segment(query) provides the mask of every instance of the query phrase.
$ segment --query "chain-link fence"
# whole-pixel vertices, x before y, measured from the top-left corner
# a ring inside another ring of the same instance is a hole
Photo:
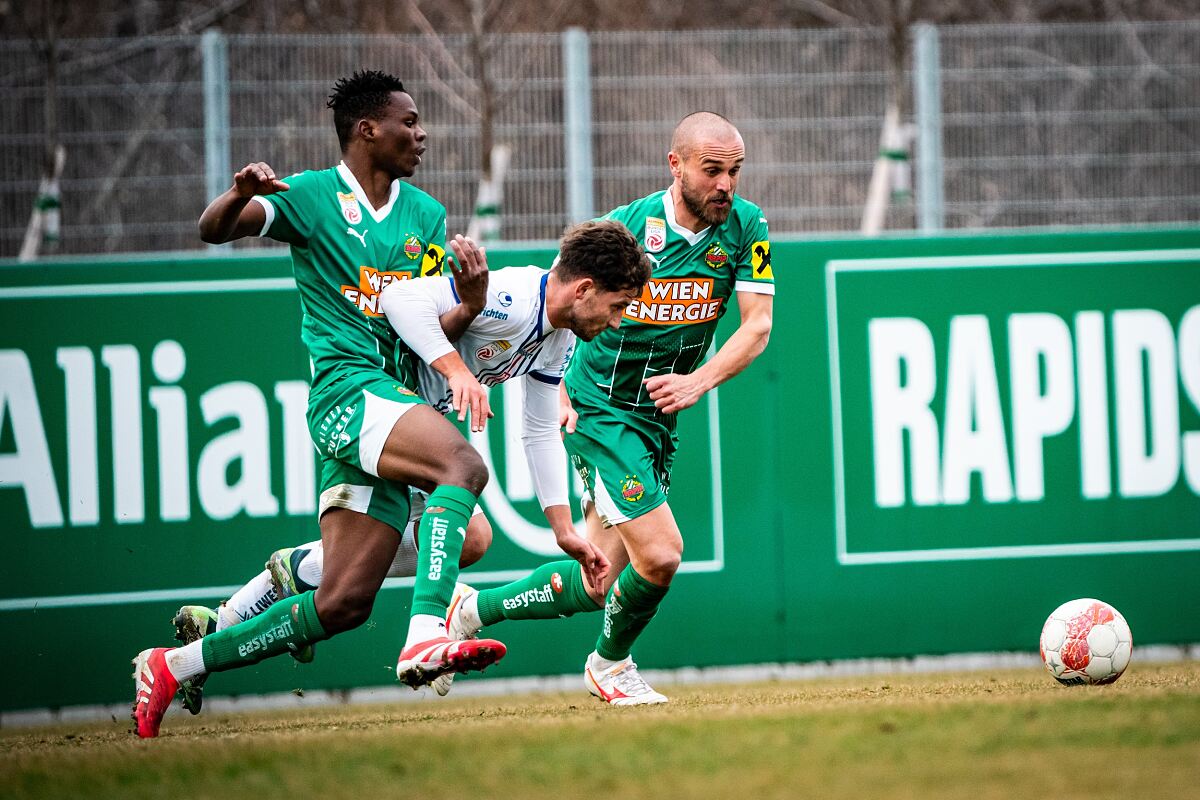
[[[1200,210],[1200,34],[1200,21],[1190,23],[940,27],[944,211],[949,228],[1194,221]],[[682,114],[702,108],[723,112],[738,124],[747,142],[748,160],[740,191],[764,207],[775,234],[856,230],[879,143],[889,77],[887,37],[876,29],[814,30],[591,34],[588,38],[594,209],[602,211],[669,184],[665,161],[671,129]],[[325,99],[334,79],[366,65],[401,75],[417,102],[430,135],[430,153],[414,181],[448,206],[451,232],[463,230],[472,211],[481,161],[480,112],[488,95],[495,106],[495,140],[512,146],[512,161],[504,187],[502,234],[505,239],[553,239],[569,220],[566,183],[575,178],[566,159],[564,38],[554,33],[488,36],[483,60],[467,36],[225,36],[229,164],[215,166],[225,177],[250,160],[265,160],[283,173],[335,164],[339,155]],[[185,249],[201,247],[194,225],[207,201],[206,172],[214,167],[206,142],[205,57],[200,36],[130,40],[74,40],[61,43],[58,116],[67,158],[62,187],[62,253]],[[7,102],[0,124],[0,256],[16,255],[37,190],[44,146],[44,66],[27,41],[0,41],[0,80]],[[912,228],[915,220],[912,204],[892,207],[887,227]],[[484,68],[491,95],[479,88]]]
[[[944,163],[947,224],[952,227],[972,227],[1197,221],[1200,209],[1200,23],[1103,24],[1035,26],[971,26],[941,29]]]

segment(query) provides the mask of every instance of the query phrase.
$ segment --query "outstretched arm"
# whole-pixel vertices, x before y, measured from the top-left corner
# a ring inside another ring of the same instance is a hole
[[[289,185],[278,179],[270,166],[262,161],[245,166],[235,174],[233,186],[213,200],[203,212],[198,224],[201,240],[214,244],[220,244],[260,232],[266,220],[266,213],[259,204],[249,202],[256,195],[267,195],[289,190]]]
[[[668,373],[646,379],[645,383],[651,398],[663,413],[674,413],[694,405],[703,394],[743,371],[765,348],[768,342],[772,324],[773,299],[771,295],[746,292],[737,292],[741,321],[739,327],[711,359],[694,372],[686,375]]]

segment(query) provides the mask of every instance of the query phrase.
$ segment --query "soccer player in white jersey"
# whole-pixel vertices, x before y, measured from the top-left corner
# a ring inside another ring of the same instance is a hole
[[[597,221],[576,225],[564,234],[555,266],[549,271],[534,266],[505,268],[487,274],[487,289],[482,303],[459,295],[453,278],[435,277],[393,282],[380,294],[380,306],[397,335],[419,357],[418,382],[421,397],[443,414],[462,410],[464,388],[476,382],[488,387],[518,377],[524,378],[523,439],[536,493],[558,544],[594,585],[605,580],[609,562],[598,547],[576,533],[569,508],[565,450],[559,432],[559,386],[577,339],[587,341],[620,324],[623,312],[640,293],[650,274],[650,262],[628,230],[619,222]],[[315,589],[321,582],[324,553],[319,541],[273,553],[265,569],[217,609],[185,605],[174,620],[178,639],[189,642],[255,616],[278,600]],[[415,568],[417,545],[413,524],[409,523],[388,577],[411,576]],[[492,534],[479,509],[468,525],[467,540],[484,543],[470,548],[481,554]],[[471,241],[460,238],[452,243],[466,272],[484,260]],[[184,704],[193,713],[200,711],[202,681],[180,685]],[[449,690],[451,674],[433,683],[440,695]],[[489,411],[473,408],[472,420],[485,419]],[[295,654],[300,661],[312,660],[311,648]],[[475,276],[459,273],[464,282]]]

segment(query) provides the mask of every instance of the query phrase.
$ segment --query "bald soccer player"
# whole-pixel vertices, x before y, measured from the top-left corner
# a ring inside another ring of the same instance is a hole
[[[562,560],[544,565],[522,580],[481,592],[459,583],[451,602],[448,626],[450,638],[466,639],[504,619],[548,619],[604,609],[600,635],[583,668],[587,689],[604,702],[616,705],[663,703],[668,699],[645,683],[630,655],[635,642],[658,610],[682,561],[683,537],[667,500],[677,443],[677,413],[698,402],[705,393],[741,372],[765,349],[771,329],[774,287],[767,222],[760,208],[735,194],[746,151],[741,135],[730,121],[715,113],[701,112],[684,117],[675,130],[667,158],[672,185],[610,212],[603,218],[622,222],[642,244],[655,266],[643,294],[626,308],[621,326],[579,344],[565,376],[561,401],[566,447],[586,487],[585,512],[588,537],[612,562],[606,578],[592,586],[576,561]],[[735,292],[741,324],[708,362],[704,362],[718,324]],[[451,674],[436,679],[448,685]]]

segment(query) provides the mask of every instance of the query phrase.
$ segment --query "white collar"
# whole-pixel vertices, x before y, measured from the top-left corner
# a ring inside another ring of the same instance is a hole
[[[338,172],[344,181],[351,189],[360,203],[376,222],[382,222],[389,214],[398,196],[400,188],[400,182],[397,178],[391,182],[389,198],[386,204],[378,210],[374,208],[367,195],[352,172],[342,160],[337,167]]]
[[[690,245],[694,245],[701,241],[708,232],[711,226],[707,226],[698,232],[694,232],[682,226],[675,220],[674,201],[672,190],[673,186],[665,191],[663,197],[665,219],[667,223],[675,232],[686,240]]]

